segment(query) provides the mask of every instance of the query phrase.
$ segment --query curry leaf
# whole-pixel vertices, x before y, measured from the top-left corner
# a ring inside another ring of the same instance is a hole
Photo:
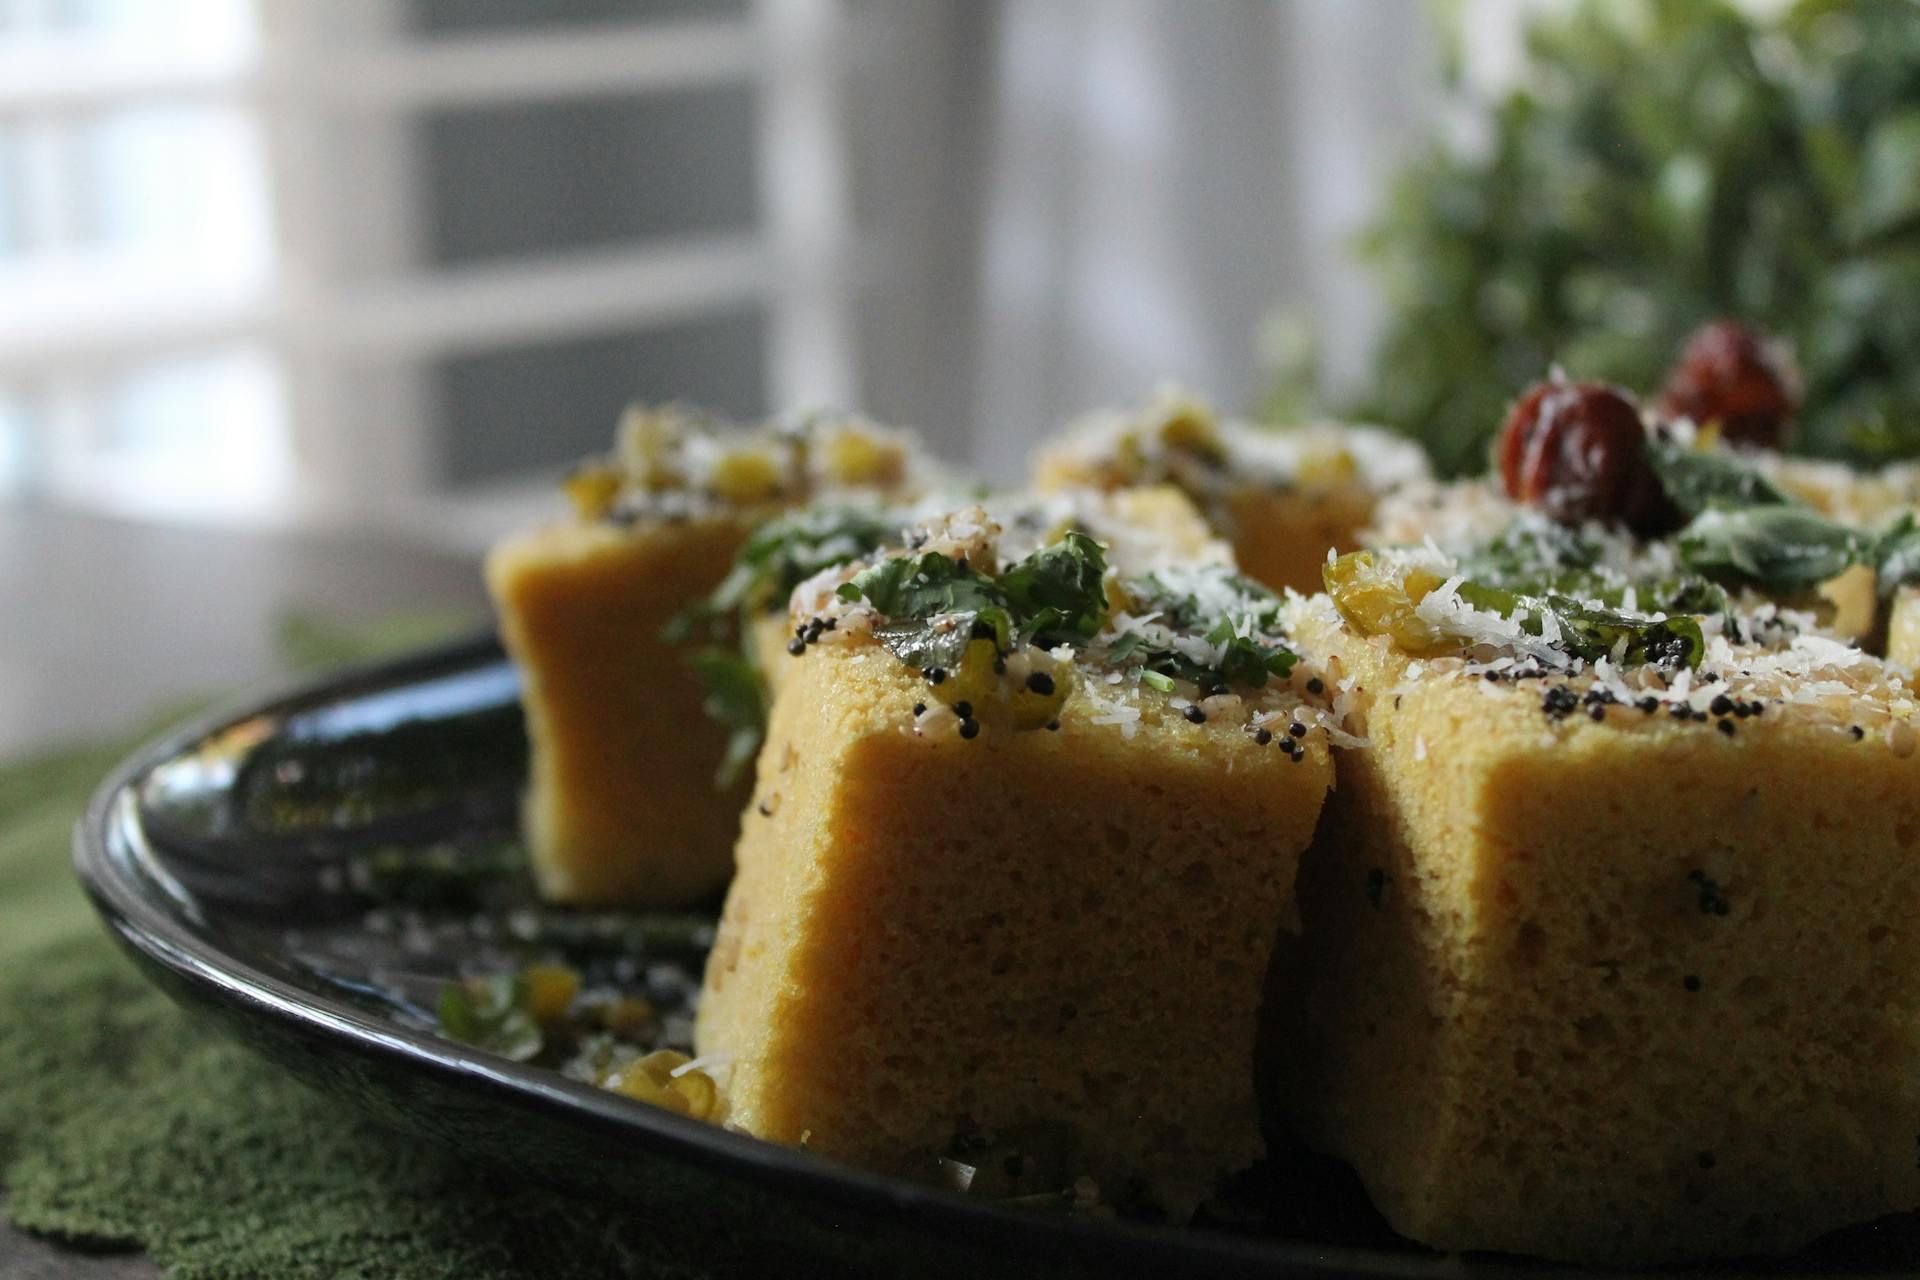
[[[1458,587],[1459,596],[1470,604],[1515,620],[1529,635],[1543,635],[1547,617],[1552,617],[1561,638],[1559,648],[1590,662],[1618,653],[1622,663],[1697,666],[1706,648],[1699,619],[1685,613],[1656,618],[1616,611],[1560,594],[1531,595],[1486,586],[1468,581]]]
[[[1739,509],[1761,506],[1792,506],[1801,505],[1767,480],[1753,465],[1725,451],[1696,449],[1670,441],[1651,439],[1647,442],[1647,455],[1667,497],[1689,517],[1710,509]]]
[[[1878,540],[1866,532],[1845,526],[1801,507],[1773,506],[1734,511],[1708,510],[1696,517],[1676,538],[1680,561],[1686,569],[1712,577],[1745,579],[1772,590],[1790,590],[1812,586],[1831,578],[1854,563],[1872,561]]]

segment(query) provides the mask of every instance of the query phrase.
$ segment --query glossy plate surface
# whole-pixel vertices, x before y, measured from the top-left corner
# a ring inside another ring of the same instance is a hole
[[[135,755],[101,786],[76,836],[77,871],[110,930],[163,989],[289,1070],[392,1122],[580,1194],[737,1217],[741,1228],[792,1244],[794,1259],[976,1275],[1018,1267],[1050,1273],[1503,1276],[1557,1270],[1518,1260],[1443,1258],[1395,1239],[1368,1207],[1349,1174],[1325,1162],[1283,1161],[1248,1176],[1202,1226],[1182,1229],[1037,1213],[865,1173],[679,1117],[547,1069],[465,1046],[436,1032],[436,995],[452,977],[503,968],[534,946],[646,991],[664,1009],[689,996],[712,916],[614,917],[542,910],[525,879],[494,853],[511,845],[527,753],[513,671],[490,637],[334,677],[199,720]],[[1920,1227],[1902,1218],[1840,1234],[1800,1258],[1716,1270],[1779,1274],[1896,1274],[1920,1267]]]

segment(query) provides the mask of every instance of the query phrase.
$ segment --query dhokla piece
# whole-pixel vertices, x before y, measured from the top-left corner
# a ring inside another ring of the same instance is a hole
[[[813,638],[782,679],[701,1004],[695,1040],[702,1056],[728,1063],[731,1122],[756,1135],[885,1172],[920,1172],[986,1147],[1020,1150],[1039,1194],[1091,1177],[1109,1202],[1139,1198],[1183,1219],[1217,1182],[1262,1154],[1251,1063],[1264,977],[1278,932],[1289,922],[1294,871],[1331,779],[1323,713],[1293,692],[1306,677],[1270,626],[1279,602],[1219,565],[1165,569],[1146,579],[1103,578],[1099,546],[1078,533],[1008,566],[997,556],[995,525],[976,510],[915,539],[918,548],[795,592],[794,621]],[[998,1157],[973,1188],[1005,1179]]]
[[[857,420],[819,420],[791,430],[722,431],[672,411],[635,410],[624,420],[614,455],[581,469],[568,482],[575,518],[511,537],[488,557],[487,577],[507,647],[521,669],[532,765],[523,821],[541,891],[548,899],[570,904],[641,906],[683,904],[715,890],[725,881],[746,784],[715,785],[728,745],[728,733],[702,715],[706,693],[684,654],[660,635],[668,620],[715,589],[753,528],[782,509],[826,490],[863,487],[889,494],[915,482],[912,452],[903,438]]]
[[[1762,606],[1763,617],[1636,615],[1562,599],[1500,611],[1430,551],[1364,553],[1328,570],[1333,595],[1291,605],[1286,619],[1366,746],[1337,752],[1338,786],[1299,879],[1304,962],[1276,978],[1277,1107],[1311,1144],[1348,1160],[1396,1230],[1439,1249],[1508,1251],[1588,1263],[1641,1263],[1791,1250],[1830,1230],[1920,1205],[1920,768],[1910,690],[1887,664],[1810,630],[1812,618]]]
[[[1110,413],[1089,417],[1035,459],[1035,484],[1042,489],[1070,487],[1118,488],[1149,483],[1172,483],[1184,489],[1232,547],[1242,572],[1273,589],[1318,590],[1319,568],[1330,549],[1351,550],[1382,496],[1429,473],[1424,453],[1413,442],[1377,427],[1324,425],[1272,428],[1220,418],[1200,400],[1168,389],[1136,414]]]

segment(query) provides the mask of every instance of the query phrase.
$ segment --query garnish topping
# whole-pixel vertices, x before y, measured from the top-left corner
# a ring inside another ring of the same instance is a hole
[[[959,668],[973,638],[989,639],[1001,654],[1031,644],[1048,649],[1064,644],[1082,648],[1100,629],[1106,620],[1105,559],[1102,546],[1082,533],[1069,532],[1058,542],[1043,548],[996,575],[980,571],[965,558],[956,559],[938,551],[882,559],[837,588],[840,600],[866,603],[888,620],[872,628],[876,638],[905,663],[925,669]]]
[[[1700,328],[1689,340],[1662,393],[1658,409],[1667,416],[1688,418],[1703,426],[1714,425],[1720,438],[1732,444],[1778,449],[1786,442],[1797,406],[1790,372],[1757,334],[1735,320],[1720,320]]]
[[[747,649],[752,618],[784,603],[796,585],[817,573],[861,558],[901,536],[898,523],[872,507],[828,506],[798,511],[765,524],[742,547],[729,574],[709,596],[670,619],[662,635],[671,644],[686,644],[700,636],[705,642],[687,654],[687,661],[703,684],[705,712],[729,731],[727,748],[716,774],[715,786],[724,790],[734,785],[756,754],[763,735],[767,708],[764,683]],[[803,653],[810,638],[804,632],[789,643],[789,652]]]
[[[1453,564],[1432,565],[1362,550],[1337,558],[1323,570],[1328,592],[1345,621],[1363,635],[1387,635],[1404,651],[1420,657],[1463,653],[1479,644],[1522,650],[1530,656],[1550,661],[1611,659],[1620,664],[1695,667],[1706,648],[1699,620],[1688,614],[1648,614],[1550,590],[1534,593],[1470,580]]]
[[[1656,533],[1674,521],[1645,450],[1645,431],[1637,407],[1624,391],[1599,383],[1572,383],[1557,378],[1536,385],[1514,405],[1503,427],[1498,449],[1499,470],[1507,493],[1517,501],[1538,507],[1559,523],[1576,524],[1591,520],[1620,524],[1641,533]]]

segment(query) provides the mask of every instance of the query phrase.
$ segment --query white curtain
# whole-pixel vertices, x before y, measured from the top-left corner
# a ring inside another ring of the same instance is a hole
[[[1426,8],[1415,0],[956,0],[948,6],[921,0],[903,26],[944,20],[937,45],[891,63],[898,100],[937,118],[936,140],[901,146],[904,124],[855,131],[855,185],[909,165],[939,206],[908,255],[910,267],[866,303],[892,315],[862,342],[863,385],[878,410],[916,419],[999,477],[1018,477],[1036,435],[1088,406],[1136,399],[1165,377],[1186,382],[1231,410],[1257,410],[1271,385],[1270,344],[1309,333],[1332,380],[1350,384],[1362,371],[1378,307],[1346,247],[1380,196],[1384,177],[1431,110],[1436,71]]]

